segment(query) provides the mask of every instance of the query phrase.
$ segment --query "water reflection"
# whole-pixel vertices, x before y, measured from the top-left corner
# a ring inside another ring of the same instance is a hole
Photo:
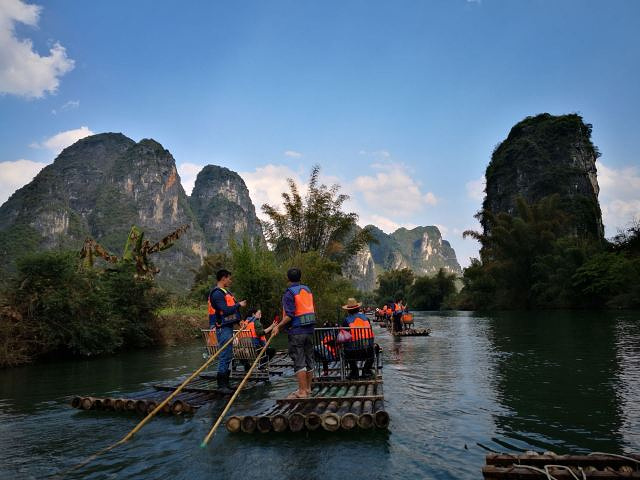
[[[563,313],[511,313],[491,317],[487,333],[494,350],[501,353],[497,363],[497,399],[507,410],[505,414],[494,415],[499,434],[510,438],[509,443],[526,449],[530,445],[563,453],[570,451],[621,451],[623,439],[620,431],[623,423],[621,401],[621,368],[617,349],[615,317],[607,314],[582,312],[578,315]]]

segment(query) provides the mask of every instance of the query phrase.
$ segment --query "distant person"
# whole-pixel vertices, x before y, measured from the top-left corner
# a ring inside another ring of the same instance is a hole
[[[244,321],[242,325],[244,329],[248,330],[250,336],[254,347],[258,349],[266,347],[266,339],[265,334],[266,332],[261,323],[262,313],[260,309],[253,308],[248,311],[246,320]],[[269,346],[265,354],[266,358],[270,360],[275,354],[275,349]]]
[[[312,293],[309,287],[301,283],[302,274],[300,269],[294,267],[288,270],[287,277],[289,284],[282,298],[282,305],[283,309],[282,320],[273,329],[273,334],[277,335],[283,327],[288,334],[289,354],[293,361],[295,374],[298,382],[298,389],[290,394],[290,398],[306,398],[310,395],[313,376],[314,360],[313,338],[316,320],[315,310]]]
[[[217,285],[212,290],[209,295],[210,313],[210,325],[216,329],[216,334],[219,347],[229,340],[233,335],[233,326],[241,322],[240,307],[246,306],[246,300],[238,302],[228,289],[233,283],[231,272],[225,269],[221,269],[216,274]],[[233,356],[233,349],[232,345],[228,345],[219,355],[219,360],[217,376],[217,381],[218,389],[221,393],[230,394],[234,391],[229,386],[230,366]]]
[[[346,305],[342,307],[346,311],[347,315],[343,321],[342,326],[350,329],[351,337],[351,341],[344,344],[344,354],[350,368],[349,379],[357,380],[359,377],[358,360],[364,360],[362,373],[362,377],[371,377],[374,358],[374,333],[368,318],[360,310],[361,304],[354,298],[349,298]]]
[[[398,297],[395,302],[392,306],[393,332],[401,332],[403,328],[402,323],[402,317],[403,311],[402,300]]]

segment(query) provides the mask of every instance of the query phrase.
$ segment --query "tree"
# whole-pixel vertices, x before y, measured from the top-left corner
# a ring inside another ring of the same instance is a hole
[[[535,303],[532,287],[534,283],[534,265],[539,257],[553,252],[555,240],[561,236],[567,217],[559,207],[559,195],[551,195],[534,204],[529,204],[521,197],[517,199],[517,215],[510,215],[504,212],[496,215],[489,211],[483,211],[476,216],[485,226],[485,232],[465,231],[462,236],[476,238],[481,244],[481,271],[492,278],[495,288],[493,297],[485,299],[484,306],[491,304],[500,308],[532,308]]]
[[[257,242],[252,243],[246,236],[241,243],[236,243],[233,239],[230,243],[231,254],[229,268],[233,275],[233,292],[238,300],[247,299],[247,308],[260,308],[266,321],[270,321],[280,310],[280,299],[286,285],[285,279],[276,262],[275,255]]]
[[[374,240],[368,229],[361,230],[357,226],[358,215],[352,212],[344,213],[341,207],[350,196],[339,193],[340,187],[337,183],[329,187],[319,182],[320,167],[316,165],[311,172],[307,188],[307,193],[303,198],[297,185],[293,179],[288,179],[289,192],[282,193],[284,211],[280,212],[276,207],[266,204],[261,207],[263,211],[270,219],[263,223],[266,239],[280,258],[292,257],[300,253],[317,252],[324,257],[342,263],[362,249],[369,242]]]
[[[94,263],[94,259],[96,255],[113,264],[120,262],[128,263],[134,265],[136,270],[135,275],[141,278],[151,278],[160,271],[152,264],[149,256],[172,247],[177,240],[191,227],[187,224],[180,227],[157,242],[152,244],[148,239],[144,239],[144,232],[136,226],[132,226],[125,244],[122,256],[119,260],[117,256],[109,254],[107,250],[90,237],[87,237],[80,252],[80,257],[83,261],[85,267],[93,267]]]
[[[378,278],[378,287],[376,290],[376,297],[379,304],[382,304],[389,301],[394,301],[398,298],[406,299],[409,288],[414,283],[414,275],[412,271],[406,267],[400,270],[392,270],[382,273]]]

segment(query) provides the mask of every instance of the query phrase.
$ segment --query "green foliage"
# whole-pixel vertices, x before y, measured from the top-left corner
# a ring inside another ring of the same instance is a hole
[[[612,247],[607,250],[605,246],[589,237],[566,235],[563,224],[567,218],[559,204],[562,198],[555,194],[531,205],[519,198],[517,215],[483,213],[488,226],[484,233],[470,231],[465,233],[481,242],[481,261],[476,260],[464,271],[463,288],[454,303],[457,308],[470,309],[584,308],[601,308],[605,307],[628,308],[640,306],[640,257],[636,251],[639,228],[635,225],[615,238]]]
[[[368,229],[357,229],[357,214],[342,212],[343,203],[350,197],[344,194],[339,194],[340,186],[336,184],[329,187],[319,182],[320,167],[314,165],[309,179],[307,195],[303,198],[296,183],[292,179],[288,179],[290,192],[282,192],[284,212],[280,212],[277,208],[266,204],[261,207],[270,220],[264,223],[265,234],[267,241],[274,249],[280,258],[292,257],[299,253],[318,252],[323,256],[342,263],[359,251],[373,239]]]
[[[206,300],[210,290],[215,283],[215,275],[218,270],[226,268],[230,265],[230,257],[225,253],[215,253],[206,256],[203,261],[203,264],[195,271],[193,283],[190,292],[190,296],[195,300],[201,302]]]
[[[420,276],[416,278],[413,284],[408,288],[407,303],[414,310],[440,310],[445,304],[445,300],[447,300],[456,293],[456,287],[455,285],[456,275],[447,273],[444,269],[440,269],[436,275],[432,277],[426,276]]]
[[[13,312],[13,316],[22,318],[18,330],[13,329],[13,334],[22,337],[21,345],[27,347],[26,357],[31,358],[52,354],[91,355],[113,352],[122,348],[148,345],[151,341],[150,329],[154,318],[154,310],[162,304],[162,294],[156,289],[152,280],[134,278],[134,266],[124,264],[103,272],[92,269],[79,268],[78,256],[72,252],[53,251],[28,255],[17,262],[18,273],[5,294],[6,307]],[[2,315],[0,322],[10,322],[8,316]],[[0,328],[0,333],[5,334],[5,328]],[[0,344],[5,343],[5,339],[1,339]]]
[[[394,301],[399,298],[402,299],[406,299],[409,292],[409,288],[413,283],[415,278],[412,270],[406,268],[399,270],[392,270],[382,273],[378,278],[378,287],[376,290],[376,296],[378,304],[383,304],[387,302]]]
[[[230,269],[233,274],[233,282],[232,291],[238,300],[246,299],[248,308],[254,307],[261,309],[265,320],[271,320],[280,310],[280,298],[285,287],[285,277],[278,268],[274,254],[258,242],[252,244],[246,237],[241,243],[230,241],[231,257]]]

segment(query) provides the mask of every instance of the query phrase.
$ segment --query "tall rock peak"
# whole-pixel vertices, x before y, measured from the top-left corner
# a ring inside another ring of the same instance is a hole
[[[559,194],[561,207],[572,219],[567,233],[601,239],[605,236],[598,199],[599,189],[596,173],[596,162],[599,152],[591,141],[591,125],[584,123],[582,118],[576,114],[556,116],[546,113],[526,118],[514,126],[507,137],[494,151],[486,172],[486,194],[482,209],[495,213],[505,212],[511,214],[516,213],[516,197],[521,196],[531,204],[549,195]],[[488,226],[482,221],[485,231]]]
[[[209,251],[224,251],[228,249],[228,242],[231,237],[240,240],[245,233],[250,238],[263,240],[263,233],[247,188],[243,179],[235,172],[221,166],[207,165],[198,173],[190,200],[191,206],[205,234]]]

